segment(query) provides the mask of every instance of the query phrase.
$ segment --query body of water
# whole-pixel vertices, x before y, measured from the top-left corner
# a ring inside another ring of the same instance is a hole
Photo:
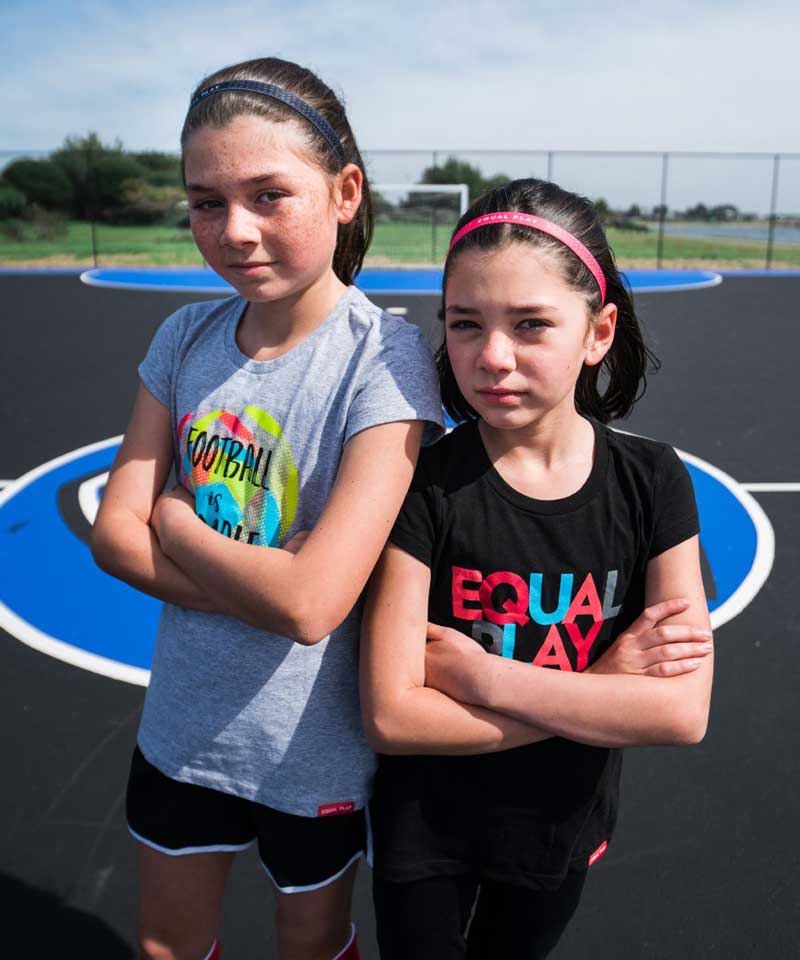
[[[665,233],[676,236],[706,238],[722,238],[734,240],[746,240],[766,243],[768,236],[768,226],[767,222],[745,223],[728,223],[684,222],[673,223],[667,222],[664,227]],[[800,226],[776,224],[774,232],[774,243],[800,244]]]

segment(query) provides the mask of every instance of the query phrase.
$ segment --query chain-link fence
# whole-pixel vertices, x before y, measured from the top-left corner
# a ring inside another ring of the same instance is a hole
[[[495,178],[537,177],[551,179],[594,200],[602,212],[616,257],[623,267],[800,268],[800,154],[603,151],[365,150],[369,176],[378,187],[376,232],[370,256],[372,263],[410,265],[441,263],[460,208],[453,192],[437,195],[414,193],[413,184],[442,181],[443,171],[462,171],[474,192]],[[171,154],[112,150],[89,137],[55,151],[0,150],[0,264],[102,264],[202,265],[193,243],[181,190],[179,160]]]
[[[621,151],[374,151],[366,153],[370,175],[377,180],[393,179],[414,180],[427,169],[443,167],[451,158],[479,170],[486,179],[502,176],[508,179],[531,176],[552,180],[599,203],[603,211],[612,245],[622,265],[648,267],[709,266],[725,268],[800,268],[800,154]]]

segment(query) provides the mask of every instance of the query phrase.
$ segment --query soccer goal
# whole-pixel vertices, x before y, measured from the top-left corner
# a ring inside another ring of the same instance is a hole
[[[372,190],[376,224],[374,239],[369,251],[368,262],[375,264],[388,264],[414,266],[438,264],[443,261],[453,228],[470,203],[467,184],[419,184],[377,183],[372,185]]]

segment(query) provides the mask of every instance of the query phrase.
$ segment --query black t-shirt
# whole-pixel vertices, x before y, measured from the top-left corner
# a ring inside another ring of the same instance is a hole
[[[429,620],[470,634],[491,652],[555,669],[582,670],[597,659],[643,610],[646,566],[651,558],[698,533],[698,517],[690,475],[670,446],[595,424],[595,460],[588,480],[574,495],[558,500],[533,500],[510,487],[492,466],[475,422],[463,425],[421,454],[414,480],[389,540],[430,567]],[[610,837],[616,818],[622,752],[556,738],[497,753],[466,756],[381,756],[371,808],[376,870],[388,879],[407,880],[474,869],[490,878],[544,889],[557,887],[569,869],[585,868],[591,855]]]

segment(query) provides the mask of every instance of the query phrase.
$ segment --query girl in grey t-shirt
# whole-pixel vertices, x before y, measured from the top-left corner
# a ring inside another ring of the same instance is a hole
[[[276,886],[278,938],[281,960],[359,956],[348,909],[355,864],[365,845],[364,811],[374,763],[362,732],[357,697],[358,598],[387,537],[410,481],[425,426],[438,434],[442,417],[432,362],[418,329],[377,309],[352,285],[373,230],[370,194],[363,163],[340,102],[314,74],[292,63],[264,58],[221,70],[201,82],[191,102],[182,133],[183,163],[193,235],[204,258],[239,294],[228,300],[188,305],[165,320],[140,367],[141,388],[94,527],[93,552],[105,570],[165,601],[128,793],[128,819],[138,847],[140,874],[139,940],[142,956],[218,957],[217,929],[224,884],[235,852],[257,841],[262,863]],[[178,481],[173,491],[162,492],[173,465]]]

